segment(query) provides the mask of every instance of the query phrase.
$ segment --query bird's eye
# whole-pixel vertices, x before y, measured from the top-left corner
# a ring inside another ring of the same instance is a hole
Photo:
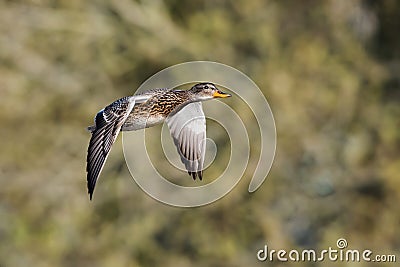
[[[205,85],[207,86],[204,86],[204,89],[209,89],[209,86]]]

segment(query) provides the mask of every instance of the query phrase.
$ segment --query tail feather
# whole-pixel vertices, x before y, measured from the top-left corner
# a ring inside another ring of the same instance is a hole
[[[95,125],[91,125],[93,126],[88,126],[87,129],[90,133],[91,132],[95,131],[96,127]]]

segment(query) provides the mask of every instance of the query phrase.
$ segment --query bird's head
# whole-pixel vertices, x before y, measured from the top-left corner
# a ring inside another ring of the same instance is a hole
[[[195,101],[202,101],[211,99],[216,98],[222,98],[231,97],[231,95],[223,92],[217,88],[214,84],[209,82],[204,82],[206,83],[199,83],[195,85],[189,90],[193,97]]]

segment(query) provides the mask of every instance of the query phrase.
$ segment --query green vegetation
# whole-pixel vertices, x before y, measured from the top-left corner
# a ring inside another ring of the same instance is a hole
[[[400,200],[400,67],[399,1],[263,1],[155,1],[107,0],[90,1],[50,0],[4,1],[0,3],[0,238],[0,266],[253,266],[257,264],[256,252],[266,244],[275,249],[335,248],[338,237],[346,238],[351,249],[370,249],[376,253],[400,255],[400,213],[398,207]],[[90,135],[84,128],[91,124],[96,112],[115,99],[133,93],[144,80],[165,67],[191,60],[209,60],[228,64],[244,72],[257,83],[270,103],[276,121],[278,141],[275,161],[268,179],[254,195],[246,192],[250,177],[245,177],[228,196],[209,206],[192,209],[172,208],[151,199],[133,183],[123,159],[120,137],[115,145],[97,186],[93,201],[89,202],[86,190],[86,151]],[[325,266],[331,263],[303,263],[296,266]],[[261,265],[282,266],[278,261]],[[371,262],[356,266],[373,266]],[[295,266],[293,261],[283,266]]]

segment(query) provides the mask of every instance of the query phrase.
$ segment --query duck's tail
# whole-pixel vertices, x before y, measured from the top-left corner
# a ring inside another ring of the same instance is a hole
[[[91,125],[93,126],[89,126],[88,125],[87,130],[92,133],[93,132],[95,131],[96,127],[95,125]]]

